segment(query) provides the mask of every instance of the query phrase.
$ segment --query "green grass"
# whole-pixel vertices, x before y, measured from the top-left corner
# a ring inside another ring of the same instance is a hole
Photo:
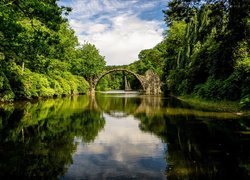
[[[177,98],[184,102],[185,102],[191,106],[195,107],[195,108],[204,110],[220,112],[228,112],[245,113],[243,114],[248,113],[250,114],[250,110],[242,110],[240,106],[238,101],[228,101],[224,100],[222,101],[214,100],[210,100],[202,99],[198,97],[194,96],[179,96]]]

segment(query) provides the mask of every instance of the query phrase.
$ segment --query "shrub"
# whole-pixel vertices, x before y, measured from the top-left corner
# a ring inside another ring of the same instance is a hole
[[[76,77],[69,72],[64,72],[63,74],[62,72],[62,77],[66,80],[70,87],[70,94],[78,94],[78,81]]]
[[[66,95],[71,94],[71,88],[67,81],[65,79],[58,75],[52,74],[48,75],[53,79],[55,79],[60,85],[62,89],[62,95]]]
[[[170,71],[169,75],[166,82],[167,86],[165,89],[166,92],[170,91],[173,94],[177,95],[181,95],[190,93],[191,89],[190,83],[188,79],[189,76],[186,70],[184,69],[176,69],[178,70],[174,70]]]
[[[240,100],[240,105],[242,109],[249,109],[250,107],[250,95],[248,95],[244,97]]]
[[[223,86],[223,81],[218,79],[214,79],[213,77],[209,77],[206,83],[204,84],[197,85],[195,88],[194,93],[195,94],[202,98],[209,99],[216,99],[218,100],[223,99],[223,91],[222,84]]]
[[[50,77],[58,82],[61,87],[62,90],[62,94],[66,95],[69,94],[73,94],[86,93],[89,86],[87,82],[83,77],[74,75],[69,72],[63,72],[63,73],[59,75],[60,74],[50,74]],[[54,85],[55,87],[55,82]],[[61,90],[60,91],[61,93]]]
[[[88,83],[83,77],[79,76],[74,76],[77,78],[78,86],[77,87],[78,93],[86,93],[89,87],[89,84]]]
[[[24,98],[29,99],[41,97],[51,97],[55,95],[57,96],[73,94],[86,93],[88,88],[88,84],[86,80],[82,77],[73,75],[69,72],[62,72],[61,75],[58,71],[53,73],[47,74],[43,74],[32,72],[26,68],[23,72],[21,67],[13,63],[9,63],[6,69],[8,69],[6,77],[4,73],[0,73],[0,101],[7,101],[13,100],[15,96],[17,99]]]
[[[1,72],[0,73],[0,101],[13,101],[15,96],[11,88],[8,80],[5,75]]]
[[[48,80],[51,88],[54,89],[54,95],[57,96],[61,96],[63,93],[63,89],[60,84],[57,80],[50,77],[48,77]]]

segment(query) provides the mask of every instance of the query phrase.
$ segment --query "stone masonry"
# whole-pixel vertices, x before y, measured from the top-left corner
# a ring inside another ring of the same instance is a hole
[[[133,75],[138,79],[142,86],[143,90],[146,95],[158,95],[162,93],[161,91],[161,87],[162,83],[159,76],[151,70],[147,70],[145,74],[146,75],[141,75],[137,74],[132,71],[125,69],[112,69],[104,73],[95,79],[91,82],[89,82],[90,86],[89,92],[90,94],[94,94],[95,90],[95,88],[101,78],[108,74],[119,71],[123,71],[129,73]]]

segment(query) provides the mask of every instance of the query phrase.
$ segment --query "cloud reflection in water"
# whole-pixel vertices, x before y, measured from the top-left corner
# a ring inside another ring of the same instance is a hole
[[[106,123],[104,130],[100,132],[98,136],[93,143],[86,144],[79,139],[75,139],[80,143],[73,158],[73,163],[69,168],[67,173],[62,179],[81,178],[92,179],[119,178],[133,178],[164,179],[164,172],[166,168],[166,163],[163,158],[167,147],[155,135],[143,132],[139,128],[139,121],[132,116],[120,118],[112,117],[105,113],[104,116]]]

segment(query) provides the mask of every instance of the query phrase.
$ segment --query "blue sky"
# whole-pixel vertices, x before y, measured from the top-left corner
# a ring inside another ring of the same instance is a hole
[[[73,9],[69,16],[67,17],[71,26],[75,31],[80,43],[88,42],[96,45],[99,50],[101,55],[105,56],[105,60],[107,61],[107,65],[117,65],[128,64],[138,59],[139,52],[144,49],[152,48],[162,40],[162,34],[165,28],[162,10],[167,6],[167,0],[60,0],[58,5],[72,7]]]

